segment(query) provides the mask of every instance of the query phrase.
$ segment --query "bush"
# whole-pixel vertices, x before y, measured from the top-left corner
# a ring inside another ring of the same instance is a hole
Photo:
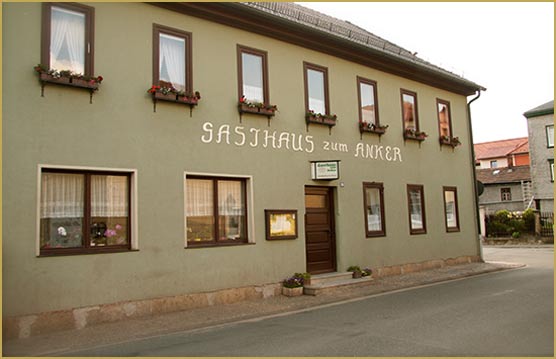
[[[535,212],[534,210],[530,208],[523,212],[522,217],[524,224],[524,231],[528,232],[533,233],[535,229]]]
[[[519,238],[521,234],[519,233],[521,232],[516,231],[512,233],[512,238],[517,239]]]

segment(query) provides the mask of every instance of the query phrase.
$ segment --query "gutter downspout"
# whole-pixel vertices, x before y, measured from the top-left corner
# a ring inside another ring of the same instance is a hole
[[[467,103],[468,127],[469,135],[471,142],[471,147],[472,174],[473,180],[474,198],[474,202],[476,219],[476,223],[477,227],[476,234],[478,249],[478,254],[482,262],[484,262],[483,253],[481,244],[480,231],[481,233],[480,227],[479,200],[477,185],[477,181],[475,167],[475,156],[473,136],[472,128],[471,113],[470,105],[481,96],[481,89],[479,89],[476,97],[472,99]]]

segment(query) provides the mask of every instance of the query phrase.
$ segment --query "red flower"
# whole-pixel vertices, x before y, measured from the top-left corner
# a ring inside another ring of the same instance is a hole
[[[101,83],[101,82],[103,79],[103,77],[102,76],[98,76],[96,79],[96,82]]]
[[[242,96],[239,100],[240,103],[244,103],[245,101],[245,96]]]

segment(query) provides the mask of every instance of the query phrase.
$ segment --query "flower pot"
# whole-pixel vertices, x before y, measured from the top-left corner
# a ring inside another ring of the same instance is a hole
[[[286,296],[291,297],[299,296],[303,295],[303,287],[299,287],[293,288],[282,287],[282,294]]]
[[[356,271],[352,273],[352,278],[361,278],[362,276],[362,272],[358,271]]]

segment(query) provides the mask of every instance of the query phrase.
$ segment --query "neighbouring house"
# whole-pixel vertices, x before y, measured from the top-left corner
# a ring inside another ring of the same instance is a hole
[[[475,183],[468,96],[476,96],[484,87],[416,57],[413,53],[349,23],[291,3],[26,3],[3,3],[3,292],[3,336],[24,337],[54,330],[81,328],[97,323],[248,298],[263,298],[280,293],[281,281],[295,272],[325,273],[342,272],[350,265],[370,266],[379,275],[481,260],[477,229]]]
[[[514,167],[494,168],[476,169],[477,180],[481,182],[484,187],[484,191],[479,197],[479,207],[484,209],[485,214],[493,214],[500,210],[507,210],[511,212],[518,211],[523,211],[531,205],[531,178],[529,166],[518,166]]]
[[[527,120],[528,133],[529,139],[529,146],[531,161],[531,175],[533,187],[533,193],[535,204],[535,208],[543,212],[553,212],[554,204],[554,102],[553,100],[527,111],[523,114]]]
[[[527,136],[522,138],[517,138],[478,143],[474,145],[475,155],[475,164],[477,169],[494,168],[521,166],[528,166],[530,162],[529,155],[529,149],[528,140]]]

